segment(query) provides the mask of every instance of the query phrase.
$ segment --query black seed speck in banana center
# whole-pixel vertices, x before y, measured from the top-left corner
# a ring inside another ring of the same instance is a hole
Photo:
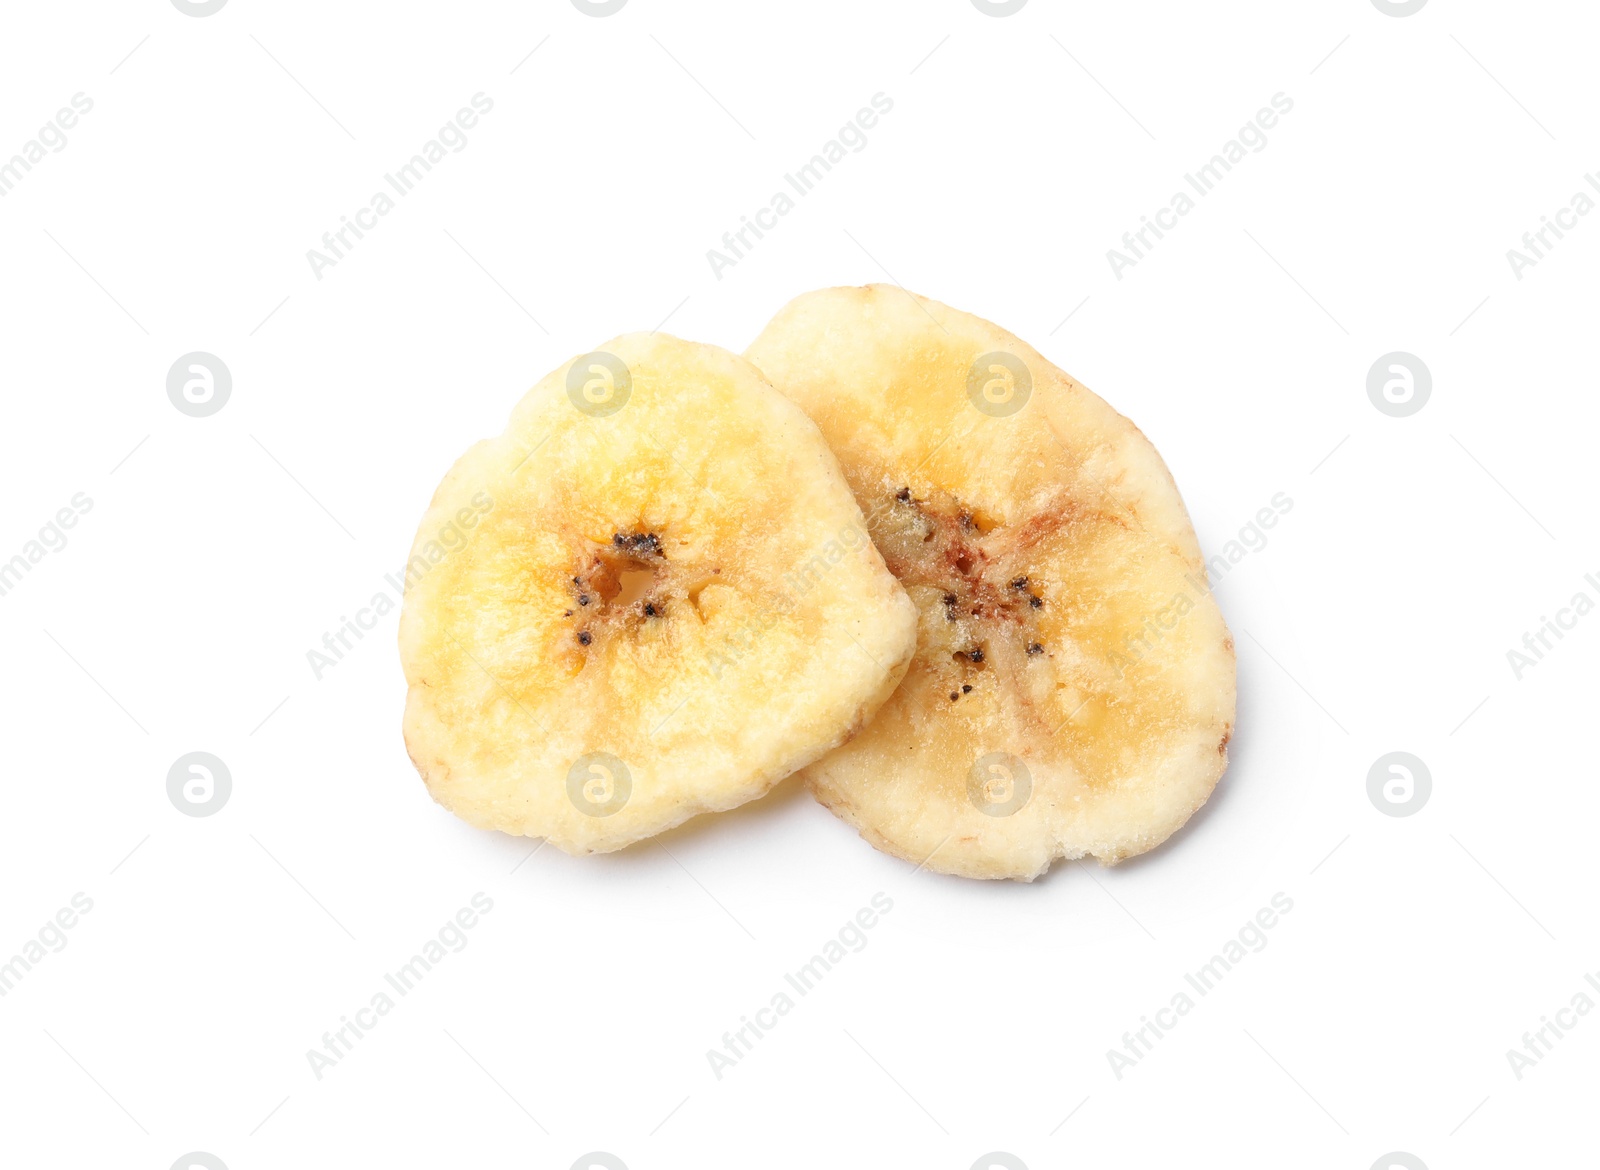
[[[578,635],[578,640],[581,645],[587,646],[591,644],[592,640],[591,634],[587,631],[580,631]]]

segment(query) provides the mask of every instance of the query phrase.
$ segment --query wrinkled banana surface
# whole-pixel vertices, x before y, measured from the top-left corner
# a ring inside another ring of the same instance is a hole
[[[714,347],[643,334],[623,336],[551,373],[516,406],[504,434],[471,447],[445,476],[419,527],[409,567],[399,640],[408,689],[403,728],[408,751],[435,799],[471,824],[549,840],[571,854],[615,850],[706,812],[747,802],[856,733],[899,684],[916,645],[916,611],[869,538],[862,515],[819,429],[747,361]]]
[[[745,355],[816,422],[839,460],[885,562],[917,604],[919,644],[904,682],[862,733],[805,769],[815,795],[880,849],[937,871],[974,877],[1032,879],[1058,859],[1091,855],[1109,863],[1149,850],[1167,838],[1203,804],[1224,771],[1235,711],[1234,642],[1209,591],[1198,542],[1174,482],[1156,450],[1134,425],[1010,333],[986,321],[892,286],[822,290],[794,300],[775,317]]]

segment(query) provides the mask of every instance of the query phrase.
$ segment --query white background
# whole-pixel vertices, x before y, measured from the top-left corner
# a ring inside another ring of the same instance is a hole
[[[1392,1150],[1438,1168],[1575,1163],[1599,1082],[1600,1013],[1517,1080],[1505,1055],[1600,972],[1593,863],[1596,615],[1517,680],[1505,654],[1600,572],[1593,514],[1595,215],[1516,280],[1505,254],[1597,172],[1593,6],[1437,0],[1400,19],[1366,1],[1202,4],[1033,3],[998,19],[961,0],[769,5],[637,1],[602,19],[561,0],[445,5],[239,0],[198,19],[161,0],[8,6],[0,36],[0,158],[82,91],[95,107],[0,203],[4,392],[0,559],[10,559],[79,491],[94,507],[0,604],[8,778],[0,839],[0,960],[18,951],[80,890],[94,907],[0,1003],[0,1163],[160,1168],[202,1150],[234,1169],[366,1165],[556,1166],[600,1149],[632,1168],[839,1164],[966,1168],[996,1149],[1032,1167],[1105,1164],[1367,1167]],[[467,827],[431,803],[403,751],[394,613],[319,682],[306,654],[399,568],[437,478],[542,375],[621,331],[657,328],[740,351],[789,297],[818,286],[889,280],[1001,322],[1135,419],[1168,459],[1210,554],[1281,491],[1294,508],[1217,589],[1239,647],[1240,714],[1229,772],[1208,806],[1165,848],[1114,870],[1066,864],[1031,886],[941,878],[875,852],[790,783],[757,804],[610,857],[579,859]],[[318,281],[305,255],[480,90],[495,108],[395,211]],[[319,1081],[305,1057],[479,890],[495,905],[450,958]],[[879,91],[894,111],[744,259],[716,278],[705,255]],[[1116,279],[1105,255],[1280,91],[1295,108],[1145,259]],[[705,1057],[880,890],[894,907],[812,994],[718,1081]],[[1106,1057],[1280,890],[1295,905],[1254,952],[1120,1080]],[[165,793],[172,761],[200,749],[227,762],[234,792],[216,816],[180,816]],[[167,368],[194,349],[226,361],[234,391],[219,414],[191,419],[167,401]],[[1394,749],[1426,761],[1434,792],[1418,815],[1382,816],[1365,793],[1368,767]],[[1368,367],[1398,349],[1432,370],[1432,399],[1409,419],[1380,414],[1365,394]]]

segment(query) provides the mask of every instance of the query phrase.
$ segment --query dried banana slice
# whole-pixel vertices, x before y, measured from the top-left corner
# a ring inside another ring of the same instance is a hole
[[[905,680],[865,730],[803,773],[817,797],[879,848],[943,873],[1032,880],[1057,859],[1092,855],[1110,864],[1165,841],[1205,801],[1223,772],[1236,709],[1234,645],[1208,588],[1198,543],[1174,482],[1155,449],[1134,425],[1011,334],[984,320],[890,286],[822,290],[797,298],[775,317],[745,355],[816,421],[842,465],[879,549],[918,607],[918,650]]]
[[[915,609],[868,538],[860,510],[816,426],[738,355],[662,335],[625,335],[551,373],[515,407],[505,434],[472,447],[446,475],[420,525],[409,566],[399,640],[408,689],[403,731],[409,752],[434,798],[471,824],[547,839],[572,854],[616,850],[706,812],[743,804],[848,738],[895,689],[915,649]]]

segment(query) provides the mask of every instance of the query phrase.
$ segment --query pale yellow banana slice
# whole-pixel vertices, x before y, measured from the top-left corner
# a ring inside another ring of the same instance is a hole
[[[937,871],[974,877],[1033,879],[1058,859],[1092,855],[1108,863],[1149,850],[1170,836],[1204,802],[1224,771],[1235,711],[1234,644],[1208,589],[1198,543],[1174,482],[1156,451],[1134,425],[1010,333],[986,321],[892,286],[822,290],[796,298],[775,317],[745,355],[817,422],[840,462],[889,567],[910,593],[920,613],[917,654],[903,683],[863,732],[804,771],[818,798],[883,850]]]
[[[444,478],[419,528],[409,567],[399,643],[409,689],[403,726],[408,750],[434,798],[471,824],[547,839],[572,854],[616,850],[705,812],[749,802],[856,731],[898,685],[915,647],[915,609],[873,545],[838,464],[813,423],[736,354],[659,334],[622,336],[552,372],[515,407],[505,434],[472,447]]]

